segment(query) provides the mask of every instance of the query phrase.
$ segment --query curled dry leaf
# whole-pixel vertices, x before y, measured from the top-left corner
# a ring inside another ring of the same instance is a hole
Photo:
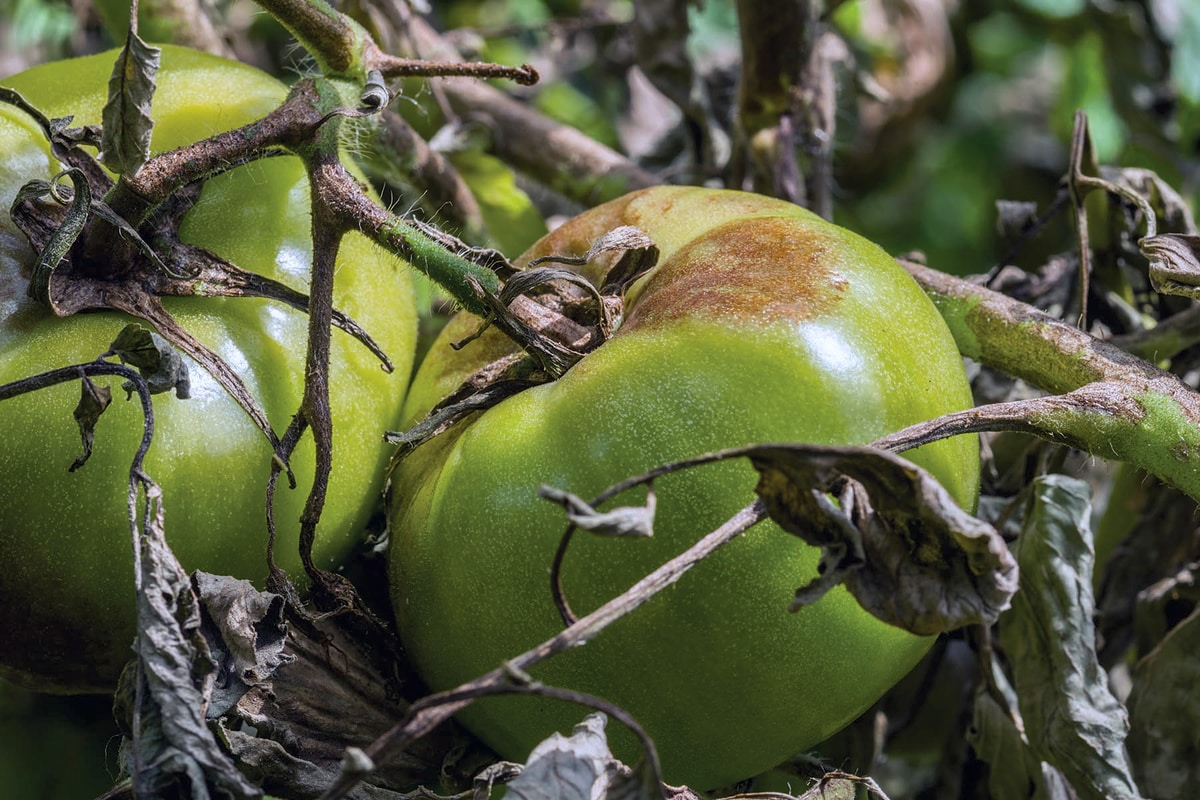
[[[1195,299],[1200,297],[1200,235],[1174,234],[1168,233],[1142,239],[1139,246],[1149,262],[1149,274],[1153,288],[1163,294],[1183,296]]]
[[[312,621],[288,610],[280,595],[256,590],[249,582],[197,572],[192,578],[203,619],[202,633],[210,648],[216,668],[215,680],[209,681],[207,722],[220,736],[240,771],[255,775],[264,791],[283,797],[320,797],[345,769],[364,771],[362,785],[345,796],[357,800],[396,798],[417,785],[448,785],[464,781],[481,763],[472,748],[451,725],[409,747],[402,756],[375,764],[362,751],[406,712],[406,704],[394,663],[376,654],[334,616]],[[442,760],[451,751],[460,757],[454,765]]]
[[[81,381],[81,396],[73,414],[80,431],[83,448],[83,452],[70,466],[69,471],[73,472],[83,466],[92,454],[95,432],[95,426],[111,402],[111,390],[106,386],[97,385],[89,377],[84,376]]]
[[[391,461],[390,473],[397,463],[423,443],[443,433],[475,412],[488,409],[505,399],[537,384],[546,382],[551,378],[530,360],[520,354],[498,360],[468,378],[461,387],[431,410],[425,418],[402,431],[386,431],[383,438],[386,442],[399,446]]]
[[[134,797],[171,797],[188,790],[193,797],[253,797],[258,791],[235,765],[206,723],[205,715],[213,682],[208,678],[214,667],[205,639],[200,635],[201,615],[192,584],[166,543],[161,489],[143,476],[142,484],[147,506],[140,531],[136,531],[137,615],[136,662],[123,673],[114,710],[125,710],[127,728],[132,731],[132,746],[122,749],[124,771],[131,776]]]
[[[471,333],[451,345],[456,351],[488,334],[494,323],[523,343],[524,353],[505,352],[468,375],[459,387],[441,400],[424,418],[403,431],[386,431],[385,442],[400,445],[392,466],[418,446],[444,432],[472,413],[484,410],[529,387],[558,378],[586,352],[607,340],[621,319],[621,302],[617,297],[631,283],[657,263],[660,251],[652,239],[637,227],[622,224],[595,238],[584,256],[554,255],[534,259],[523,269],[515,270],[494,251],[477,251],[479,262],[506,277],[502,289],[495,297],[481,291],[480,298],[491,312]],[[595,306],[596,329],[575,324],[561,313],[561,307],[571,304],[562,289],[575,290]],[[590,275],[542,265],[551,263],[585,267],[613,254],[598,291]],[[455,249],[457,239],[420,223],[418,227],[445,248]],[[541,301],[525,296],[537,293]]]
[[[596,238],[583,256],[549,255],[533,259],[527,267],[534,268],[543,263],[558,263],[579,266],[585,266],[596,262],[606,254],[618,254],[605,272],[601,290],[602,295],[619,295],[635,280],[657,264],[660,254],[657,244],[642,229],[629,225],[619,225]]]
[[[1099,173],[1102,179],[1119,187],[1117,197],[1122,197],[1131,192],[1143,198],[1154,217],[1155,229],[1164,233],[1196,234],[1197,230],[1189,204],[1180,193],[1154,171],[1146,168],[1109,165],[1099,165]]]
[[[178,352],[162,337],[136,323],[130,323],[124,327],[111,344],[104,356],[116,355],[122,362],[138,369],[152,394],[174,390],[178,399],[187,399],[190,395],[190,379],[186,364]]]
[[[156,77],[161,59],[161,49],[145,43],[132,28],[128,34],[124,47],[119,51],[108,86],[108,99],[103,112],[103,137],[104,163],[114,172],[135,175],[150,156],[151,138],[154,123],[151,114],[151,106],[156,84]]]
[[[564,507],[570,524],[600,536],[621,537],[647,537],[653,535],[653,521],[656,503],[652,488],[644,506],[623,506],[604,512],[597,510],[577,495],[546,485],[538,487],[538,496]]]
[[[1017,564],[996,530],[959,508],[940,484],[926,471],[898,456],[872,448],[791,444],[754,446],[738,452],[748,457],[760,474],[757,492],[779,527],[824,550],[821,577],[796,593],[799,606],[810,603],[840,582],[877,618],[920,635],[932,635],[971,624],[991,624],[1006,607],[1017,588]],[[841,506],[829,499],[837,494]]]
[[[531,267],[515,272],[505,282],[499,294],[499,300],[506,308],[521,295],[532,295],[547,288],[551,281],[563,281],[576,287],[583,293],[591,298],[598,310],[597,316],[603,317],[606,309],[599,292],[587,278],[579,274],[565,269],[552,267]],[[612,322],[603,318],[601,325],[605,337],[611,334]]]
[[[614,757],[609,749],[605,732],[606,716],[594,712],[576,726],[569,737],[556,733],[538,745],[531,753],[521,773],[508,784],[508,794],[521,800],[586,800],[598,797],[626,797],[632,800],[639,795],[635,792],[621,791],[633,782],[633,772]],[[648,798],[653,795],[647,792],[640,796]]]
[[[38,196],[38,191],[44,188],[56,202],[66,206],[59,222],[50,222],[33,230],[40,235],[31,235],[31,241],[38,250],[38,258],[30,278],[28,292],[30,296],[60,314],[64,311],[57,300],[52,281],[54,272],[64,260],[84,229],[92,201],[92,193],[83,171],[77,168],[70,168],[61,173],[71,180],[73,188],[67,192],[58,187],[57,176],[55,182],[33,181],[25,185],[18,194],[18,201],[28,201]],[[26,221],[14,204],[13,218],[19,226]]]
[[[201,629],[217,668],[217,680],[209,701],[208,718],[215,718],[228,712],[252,686],[257,686],[268,680],[277,668],[294,660],[294,656],[284,652],[287,629],[284,623],[283,600],[281,596],[257,591],[248,581],[196,571],[191,578],[201,605],[203,624]]]

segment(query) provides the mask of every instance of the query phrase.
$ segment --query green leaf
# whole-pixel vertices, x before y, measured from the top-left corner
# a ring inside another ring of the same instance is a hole
[[[161,50],[145,43],[131,30],[116,60],[108,87],[108,99],[103,111],[103,159],[106,166],[117,173],[135,175],[149,157],[153,124],[151,105],[156,85],[156,74],[160,64]]]
[[[512,254],[521,253],[548,232],[545,222],[529,197],[516,183],[512,170],[497,158],[475,150],[466,150],[447,154],[478,202],[490,235],[501,252]]]
[[[1090,486],[1084,481],[1061,475],[1050,475],[1035,480],[1028,493],[1023,527],[1016,548],[1022,583],[1009,611],[1000,617],[1000,640],[1011,667],[1027,738],[1035,756],[1062,771],[1081,800],[1141,800],[1132,776],[1123,746],[1129,726],[1124,708],[1108,689],[1108,677],[1096,657],[1092,576],[1094,557],[1092,549]]]

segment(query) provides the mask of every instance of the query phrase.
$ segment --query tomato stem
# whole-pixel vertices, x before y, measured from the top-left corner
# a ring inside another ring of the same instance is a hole
[[[940,433],[917,426],[895,436],[924,441],[970,430],[1019,429],[1053,441],[1069,443],[1102,458],[1129,461],[1200,501],[1200,394],[1178,377],[1119,348],[1007,296],[913,262],[900,261],[936,304],[965,356],[1023,380],[1056,396],[969,410],[947,419]]]

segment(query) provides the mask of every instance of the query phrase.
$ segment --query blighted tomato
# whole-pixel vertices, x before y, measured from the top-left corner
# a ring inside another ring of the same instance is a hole
[[[614,335],[555,382],[521,392],[422,446],[398,464],[389,501],[392,597],[401,635],[414,662],[433,689],[453,688],[561,631],[547,575],[565,525],[561,510],[535,496],[540,483],[587,496],[657,465],[725,447],[779,441],[861,445],[905,426],[970,406],[971,398],[958,351],[936,309],[909,276],[878,247],[791,204],[746,193],[659,186],[584,212],[535,245],[521,262],[549,254],[581,256],[598,237],[622,224],[640,227],[662,248],[658,265],[629,289],[624,320]],[[841,588],[796,614],[787,611],[796,589],[814,578],[819,552],[765,523],[719,551],[670,588],[581,647],[537,665],[532,678],[605,698],[632,713],[655,738],[669,781],[707,790],[754,775],[831,735],[866,709],[913,666],[932,643],[874,619]],[[576,538],[564,565],[563,586],[576,613],[591,612],[751,502],[757,475],[746,464],[726,463],[667,476],[656,482],[655,534],[651,540]],[[468,727],[505,757],[523,759],[535,743],[555,730],[568,732],[586,710],[542,698],[481,699],[459,715]],[[477,322],[463,315],[453,321],[418,369],[405,415],[414,422],[479,366],[512,348],[499,334],[488,335],[455,352],[448,343],[466,338]],[[977,441],[964,436],[909,453],[940,480],[963,507],[974,507],[979,475]],[[618,755],[636,757],[630,736],[616,736]],[[607,265],[592,264],[588,271],[597,279]]]

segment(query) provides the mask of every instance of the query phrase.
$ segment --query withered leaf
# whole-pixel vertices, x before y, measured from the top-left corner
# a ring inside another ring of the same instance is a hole
[[[860,790],[865,790],[865,795],[869,798],[888,799],[872,778],[839,772],[831,772],[823,776],[809,789],[802,794],[797,796],[796,800],[854,800],[861,796]]]
[[[30,297],[48,306],[52,306],[51,281],[53,273],[67,256],[72,246],[81,233],[87,221],[92,201],[90,188],[83,171],[77,168],[70,168],[56,176],[54,182],[35,181],[25,184],[18,193],[18,202],[44,190],[57,200],[69,204],[61,224],[50,237],[39,254],[31,276],[27,292]],[[58,185],[58,179],[64,175],[70,179],[74,189],[66,191]]]
[[[989,525],[962,510],[931,474],[897,455],[873,448],[785,444],[755,446],[736,451],[748,457],[761,476],[756,490],[773,520],[788,532],[823,550],[821,575],[811,585],[797,591],[797,605],[811,603],[839,582],[845,585],[863,607],[881,620],[921,635],[932,635],[972,624],[991,624],[1007,606],[1017,587],[1017,565],[999,534]]]
[[[190,395],[190,379],[187,366],[182,357],[164,338],[136,323],[127,324],[112,342],[103,357],[115,355],[123,362],[138,369],[152,394],[174,390],[178,399],[187,399]]]
[[[986,691],[981,690],[976,693],[973,708],[972,722],[967,734],[967,740],[978,758],[991,766],[988,777],[988,788],[994,797],[1014,797],[1041,783],[1040,762],[1034,758],[1013,719],[993,696]]]
[[[1031,797],[1035,800],[1069,800],[1073,796],[1060,773],[1034,756],[1015,721],[998,701],[984,689],[976,693],[971,726],[966,737],[979,759],[989,764],[988,785],[992,797],[999,798]]]
[[[546,485],[538,487],[538,496],[565,508],[569,523],[600,536],[613,537],[649,537],[653,535],[653,522],[656,504],[656,499],[652,486],[644,506],[623,506],[604,512],[598,511],[577,495]]]
[[[536,381],[507,380],[489,385],[452,403],[438,406],[424,419],[404,431],[386,431],[383,440],[400,446],[392,460],[393,465],[425,442],[446,431],[472,413],[490,408],[505,399],[536,384]]]
[[[585,277],[577,273],[560,268],[535,266],[531,264],[529,268],[515,272],[506,280],[499,295],[500,302],[507,305],[521,295],[530,294],[552,281],[559,280],[578,286],[591,295],[600,303],[599,293],[593,284]]]
[[[92,454],[96,424],[111,402],[111,390],[106,386],[99,386],[86,376],[81,379],[81,397],[73,413],[74,418],[79,428],[84,452],[69,466],[69,471],[73,472],[83,466]]]
[[[210,720],[226,714],[252,686],[256,686],[270,678],[278,667],[294,659],[284,652],[287,629],[284,621],[283,598],[279,595],[259,591],[248,581],[196,571],[191,578],[203,612],[201,629],[217,667],[217,676],[207,715]]]
[[[206,724],[205,713],[211,681],[204,680],[214,667],[204,638],[200,634],[200,612],[191,582],[165,541],[161,488],[145,479],[146,511],[136,538],[137,636],[135,645],[136,667],[124,671],[117,706],[128,710],[127,728],[132,731],[132,745],[122,750],[125,770],[131,777],[135,797],[257,797],[262,793],[239,771]]]
[[[1168,233],[1142,239],[1138,245],[1149,262],[1149,276],[1154,289],[1163,294],[1200,298],[1200,235],[1176,234]]]
[[[606,717],[602,714],[589,714],[574,730],[569,738],[556,733],[535,747],[521,773],[508,784],[508,795],[524,800],[591,800],[598,797],[620,797],[629,800],[649,800],[653,795],[645,784],[641,792],[630,790],[639,785],[629,768],[617,761],[609,750],[605,733]]]
[[[618,226],[594,240],[585,255],[580,257],[563,255],[547,255],[530,262],[529,267],[535,269],[545,263],[559,263],[577,266],[583,266],[596,260],[603,254],[615,252],[620,254],[607,271],[600,291],[602,295],[619,295],[635,280],[657,264],[660,252],[655,242],[642,230],[634,226]],[[588,282],[587,286],[593,293],[596,289]]]
[[[620,255],[617,260],[609,269],[605,276],[600,293],[607,295],[620,295],[634,281],[657,264],[660,254],[657,244],[642,230],[633,226],[620,226],[608,232],[595,241],[589,249],[586,257],[588,261],[594,260],[602,253],[617,251]]]
[[[1090,487],[1084,481],[1062,475],[1037,477],[1028,491],[1017,555],[1021,571],[1021,590],[999,624],[1000,641],[1011,668],[1026,736],[1035,756],[1061,770],[1081,800],[1139,800],[1141,796],[1131,774],[1123,746],[1128,727],[1125,709],[1109,690],[1107,675],[1096,657],[1092,576],[1093,558],[1090,526]]]
[[[393,98],[393,94],[386,84],[381,71],[372,69],[367,72],[367,79],[359,98],[362,109],[371,112],[380,111],[388,105]]]
[[[108,98],[102,114],[103,131],[102,146],[104,163],[113,171],[122,174],[135,175],[149,157],[153,124],[151,105],[156,86],[156,74],[160,64],[161,50],[146,43],[131,28],[124,45],[119,52],[108,85]]]
[[[1030,201],[1017,201],[1000,199],[996,201],[996,228],[998,236],[1004,241],[1008,242],[1015,241],[1027,234],[1038,222],[1038,206],[1036,202]]]
[[[1144,198],[1155,216],[1158,230],[1164,232],[1190,234],[1198,232],[1188,203],[1179,192],[1152,170],[1141,167],[1103,165],[1098,168],[1102,178]]]

